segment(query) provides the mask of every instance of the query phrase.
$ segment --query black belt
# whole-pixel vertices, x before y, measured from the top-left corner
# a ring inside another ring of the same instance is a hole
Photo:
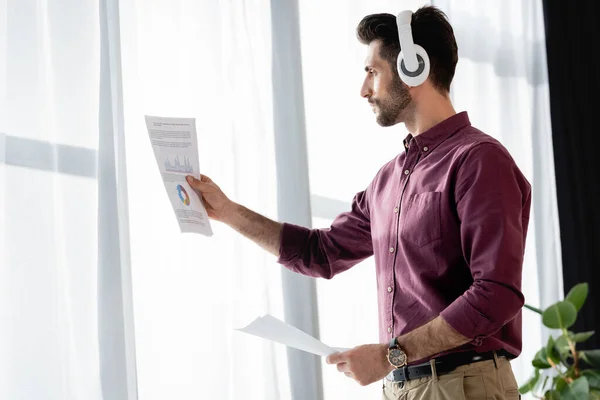
[[[437,375],[447,374],[460,366],[470,364],[476,362],[490,360],[494,359],[494,352],[492,351],[481,353],[470,351],[471,352],[453,353],[435,359],[435,367]],[[421,364],[403,367],[393,370],[385,379],[395,382],[402,382],[419,378],[432,376],[432,371],[431,364],[428,362]],[[497,357],[505,357],[508,359],[516,358],[504,350],[496,351]]]

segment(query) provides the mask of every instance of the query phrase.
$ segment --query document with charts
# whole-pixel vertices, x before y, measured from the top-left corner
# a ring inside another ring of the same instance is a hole
[[[196,126],[194,118],[171,118],[151,116],[145,116],[146,124],[154,153],[164,185],[178,221],[181,232],[191,232],[209,236],[213,234],[209,219],[203,203],[186,181],[186,175],[193,175],[196,179],[200,177]]]

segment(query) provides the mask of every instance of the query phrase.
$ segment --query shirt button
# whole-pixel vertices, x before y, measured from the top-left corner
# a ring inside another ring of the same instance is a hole
[[[408,175],[409,174],[409,170],[408,169],[404,171],[405,175]]]
[[[389,251],[391,252],[389,253],[393,253],[395,251],[394,247],[390,247]]]
[[[398,214],[397,213],[399,212],[399,208],[397,207],[394,208],[394,213]]]
[[[389,287],[387,288],[388,292],[392,292],[393,288],[392,290],[392,287]]]
[[[423,151],[427,152],[429,150],[427,146],[426,145],[423,149]]]
[[[387,331],[388,329],[388,333],[391,333],[392,331],[392,327],[388,327]]]

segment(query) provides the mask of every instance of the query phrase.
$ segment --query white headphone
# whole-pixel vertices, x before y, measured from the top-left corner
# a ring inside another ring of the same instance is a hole
[[[413,87],[421,85],[427,79],[430,69],[430,61],[427,52],[420,46],[414,43],[412,35],[411,21],[412,17],[412,11],[408,10],[400,12],[397,16],[397,22],[399,39],[401,50],[397,59],[397,69],[401,80],[409,86]]]

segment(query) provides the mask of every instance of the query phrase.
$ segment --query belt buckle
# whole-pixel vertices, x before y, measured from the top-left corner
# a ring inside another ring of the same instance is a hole
[[[388,383],[384,383],[384,389],[389,383],[393,383],[397,384],[399,389],[403,389],[406,383],[404,380],[395,380],[394,377],[394,371],[390,372],[386,377],[386,379]]]

